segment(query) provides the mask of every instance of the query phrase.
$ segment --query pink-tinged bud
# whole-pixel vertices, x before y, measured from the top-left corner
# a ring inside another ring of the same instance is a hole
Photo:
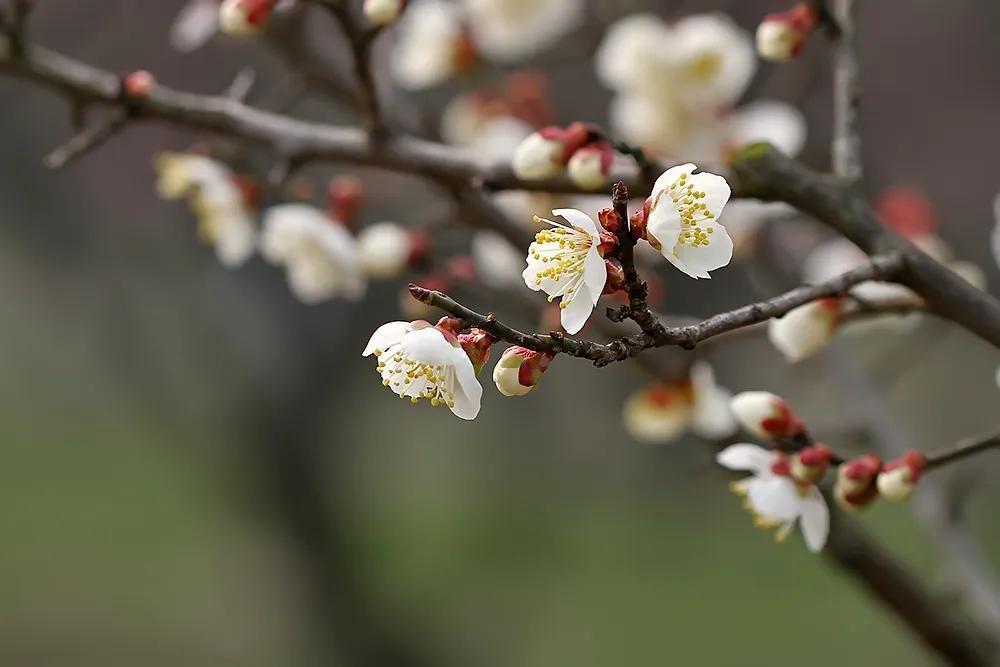
[[[246,36],[254,34],[260,30],[266,22],[277,0],[223,0],[219,8],[219,27],[222,32],[232,36]]]
[[[151,73],[145,70],[136,70],[126,75],[122,81],[122,87],[127,97],[136,98],[146,97],[151,91],[156,84],[156,79]]]
[[[630,231],[634,239],[638,240],[642,239],[648,241],[658,249],[654,242],[649,240],[646,229],[647,218],[649,214],[652,202],[651,198],[647,198],[644,203],[643,207],[632,214],[629,221],[630,225]]]
[[[505,396],[521,396],[531,391],[554,358],[554,354],[537,352],[518,346],[507,347],[494,367],[493,378],[498,390]]]
[[[923,192],[915,188],[898,186],[888,189],[880,196],[875,205],[876,210],[885,223],[904,236],[911,238],[921,237],[932,234],[938,229],[938,218],[933,206]]]
[[[927,465],[926,459],[923,454],[915,450],[910,450],[900,458],[885,464],[877,479],[877,486],[879,494],[887,500],[895,502],[907,500],[912,494],[921,476]]]
[[[790,311],[780,318],[769,320],[768,335],[771,342],[789,362],[797,362],[815,354],[831,340],[836,330],[843,300],[839,298],[824,298],[800,306]]]
[[[602,141],[589,144],[574,152],[567,165],[569,177],[579,187],[586,190],[596,190],[604,186],[611,168],[614,154],[610,144]]]
[[[790,474],[795,481],[804,484],[813,484],[819,481],[825,474],[834,455],[830,448],[822,444],[817,444],[802,449],[790,459]]]
[[[450,316],[442,316],[434,326],[443,332],[451,333],[456,339],[464,327],[464,322],[460,319]]]
[[[476,374],[478,375],[489,358],[492,345],[498,340],[485,330],[477,328],[473,328],[469,332],[458,335],[458,340],[462,347],[473,364]]]
[[[750,391],[737,394],[730,401],[730,409],[745,429],[763,439],[785,440],[798,438],[804,434],[804,426],[785,400],[776,395],[761,391]]]
[[[600,242],[598,246],[598,251],[603,258],[612,253],[618,248],[618,237],[607,231],[601,231],[599,235]]]
[[[405,0],[365,0],[363,6],[363,12],[368,21],[377,26],[384,26],[395,22],[401,13],[405,5]]]
[[[620,262],[616,259],[607,259],[606,257],[605,262],[607,273],[607,280],[603,292],[605,294],[612,294],[620,291],[624,289],[625,281],[625,277],[624,270]]]
[[[414,243],[419,243],[419,239],[402,226],[391,222],[381,222],[365,227],[358,236],[358,251],[362,265],[368,275],[377,279],[382,279],[396,277],[410,265],[414,252]]]
[[[552,126],[543,128],[526,137],[517,148],[513,157],[512,164],[515,175],[526,180],[541,180],[554,177],[560,174],[573,154],[586,142],[590,135],[588,127],[581,123],[575,123],[566,128]]]
[[[598,214],[598,218],[601,225],[604,229],[613,234],[615,234],[620,230],[622,222],[621,218],[615,209],[610,207],[599,210]]]
[[[341,175],[331,179],[327,191],[328,208],[330,216],[348,226],[352,224],[355,216],[361,205],[364,195],[363,181],[355,176],[351,175]]]
[[[882,467],[879,458],[873,455],[868,455],[845,462],[839,466],[834,487],[834,496],[839,505],[849,511],[857,511],[868,505],[878,494],[875,481]]]
[[[804,2],[795,6],[789,11],[767,15],[759,25],[756,34],[757,51],[762,58],[774,62],[787,62],[800,53],[806,40],[819,21],[815,10]]]

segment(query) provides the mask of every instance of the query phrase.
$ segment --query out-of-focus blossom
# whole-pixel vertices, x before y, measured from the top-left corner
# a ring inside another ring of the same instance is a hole
[[[226,34],[239,37],[255,34],[261,29],[268,19],[275,4],[276,0],[222,0],[218,10],[218,24],[221,31]]]
[[[800,111],[791,105],[771,100],[759,100],[747,104],[737,109],[730,115],[728,131],[726,139],[729,148],[738,148],[758,142],[767,142],[788,156],[795,156],[800,152],[806,140],[806,122]]]
[[[157,189],[161,197],[168,199],[186,198],[190,207],[199,220],[198,230],[200,238],[214,246],[220,262],[231,268],[241,265],[254,253],[256,232],[253,219],[246,205],[243,191],[239,186],[235,175],[223,163],[201,155],[182,153],[161,153],[156,157],[154,165],[158,173]]]
[[[169,40],[172,47],[181,52],[187,53],[195,51],[203,46],[219,32],[220,0],[188,0],[175,19],[170,30]],[[296,0],[278,0],[273,7],[273,13],[286,11],[294,7]]]
[[[605,185],[614,157],[614,152],[607,142],[602,141],[589,144],[574,152],[567,165],[567,169],[570,179],[579,187],[586,190],[595,190]]]
[[[730,196],[730,187],[723,177],[707,172],[693,173],[697,166],[689,163],[670,168],[659,177],[654,185],[645,219],[646,239],[669,261],[682,272],[694,278],[710,278],[709,272],[727,265],[732,258],[733,244],[725,228],[717,221]]]
[[[923,472],[927,466],[927,461],[923,454],[915,450],[910,450],[900,458],[885,464],[878,476],[876,482],[879,495],[887,500],[894,502],[904,501],[910,498]]]
[[[523,282],[521,274],[524,266],[524,259],[518,250],[504,237],[494,231],[479,231],[474,234],[471,243],[471,252],[475,265],[478,277],[486,286],[496,289],[504,289],[512,287]]]
[[[757,53],[764,59],[775,62],[787,62],[800,53],[808,36],[816,26],[819,18],[815,9],[803,1],[790,10],[765,16],[759,25],[756,34]]]
[[[363,8],[363,12],[368,21],[377,26],[383,26],[391,24],[398,18],[404,7],[405,0],[364,0]]]
[[[518,177],[527,180],[539,180],[553,177],[560,174],[573,154],[588,141],[589,131],[583,123],[575,123],[566,128],[550,126],[539,130],[531,134],[520,143],[514,153],[512,161],[512,168]]]
[[[804,427],[802,422],[783,398],[772,393],[761,391],[748,391],[737,394],[730,402],[730,409],[738,421],[746,430],[763,439],[784,440],[795,440],[804,434]]]
[[[823,348],[834,337],[842,305],[842,298],[823,298],[808,303],[793,309],[780,318],[771,319],[768,323],[768,336],[770,341],[789,362],[800,361],[813,355]]]
[[[558,44],[560,38],[577,27],[584,17],[584,4],[582,0],[460,0],[477,49],[485,59],[500,63],[511,63],[527,58]]]
[[[876,479],[882,467],[881,461],[875,455],[867,455],[843,463],[838,467],[837,476],[834,488],[834,496],[839,505],[849,511],[857,511],[868,505],[878,494],[876,483]]]
[[[305,204],[290,203],[271,207],[264,212],[260,248],[261,255],[272,264],[285,267],[289,286],[297,298],[306,304],[315,304],[336,297],[357,300],[363,297],[366,285],[354,238],[342,224],[331,219],[319,209]]]
[[[756,526],[764,528],[777,528],[776,541],[786,540],[798,520],[809,551],[819,552],[825,544],[829,531],[829,511],[821,493],[814,484],[800,481],[792,476],[790,463],[786,455],[750,444],[735,444],[724,449],[717,457],[717,462],[726,468],[753,472],[752,476],[731,484],[731,490],[745,499],[745,506],[754,516]]]
[[[377,369],[384,385],[402,398],[409,398],[413,404],[425,397],[434,406],[445,405],[458,417],[468,420],[475,419],[480,409],[482,389],[477,379],[473,365],[454,333],[431,325],[425,321],[406,322],[398,321],[385,324],[375,331],[364,351],[363,356],[375,355],[378,360]]]
[[[533,389],[553,359],[553,354],[534,351],[518,346],[511,346],[504,351],[494,368],[493,379],[499,392],[505,396],[512,397],[525,395]]]
[[[379,222],[365,227],[358,235],[358,251],[362,267],[369,276],[376,279],[385,279],[395,277],[401,274],[414,258],[415,247],[413,233],[394,222]]]
[[[638,441],[653,444],[664,444],[674,441],[689,429],[698,436],[708,439],[715,440],[730,436],[736,431],[737,423],[729,405],[732,395],[728,390],[716,384],[713,370],[707,363],[697,362],[692,367],[689,377],[675,383],[658,382],[632,394],[623,405],[623,419],[627,432]]]
[[[397,28],[398,40],[391,53],[390,66],[392,73],[402,87],[413,90],[424,89],[443,83],[471,65],[474,55],[468,34],[462,22],[460,8],[452,3],[441,0],[421,0],[410,5],[400,18]]]
[[[576,209],[557,209],[552,211],[553,215],[562,217],[570,224],[539,218],[538,222],[544,222],[552,227],[538,232],[528,250],[527,266],[521,274],[529,289],[546,292],[549,301],[560,298],[561,320],[563,328],[570,334],[579,333],[603,292],[608,275],[600,250],[601,238],[598,227],[590,217]]]

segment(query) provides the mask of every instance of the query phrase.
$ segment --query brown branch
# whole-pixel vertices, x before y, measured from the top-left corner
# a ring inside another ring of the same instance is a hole
[[[990,449],[1000,447],[1000,427],[986,434],[964,439],[947,448],[926,455],[928,469],[940,467]]]
[[[832,162],[833,172],[855,186],[861,178],[862,172],[860,121],[860,65],[857,52],[857,36],[856,31],[858,4],[856,0],[832,0],[831,15],[837,26],[837,45],[834,60],[833,83],[833,121]]]
[[[623,182],[617,182],[612,189],[612,204],[619,221],[619,228],[617,234],[618,243],[616,253],[621,263],[624,274],[624,287],[629,301],[628,305],[621,308],[613,314],[609,311],[609,318],[619,322],[626,317],[634,321],[647,336],[656,339],[664,335],[664,327],[647,305],[647,285],[640,277],[635,265],[634,248],[637,242],[630,228],[627,206],[629,195],[628,190]]]
[[[129,118],[129,111],[122,109],[115,109],[110,117],[90,127],[85,127],[64,144],[54,150],[43,159],[45,166],[51,169],[62,168],[91,150],[97,148],[124,128]]]
[[[375,40],[381,32],[381,26],[363,26],[355,19],[347,2],[321,3],[336,20],[349,44],[353,60],[354,74],[357,80],[364,120],[369,131],[373,133],[381,131],[383,120],[381,116],[374,70],[371,65],[371,52]]]

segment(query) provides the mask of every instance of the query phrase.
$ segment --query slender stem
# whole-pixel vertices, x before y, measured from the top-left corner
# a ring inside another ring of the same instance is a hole
[[[833,172],[854,186],[858,183],[862,175],[861,136],[860,127],[860,66],[857,50],[857,32],[858,0],[832,0],[833,15],[838,27],[836,52],[834,58],[833,83],[833,127],[832,160]]]
[[[927,464],[929,469],[942,466],[992,448],[1000,448],[1000,426],[989,433],[975,437],[966,438],[945,449],[927,455]]]

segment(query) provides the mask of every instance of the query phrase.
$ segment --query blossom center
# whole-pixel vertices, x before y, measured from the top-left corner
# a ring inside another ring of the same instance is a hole
[[[559,308],[566,308],[572,301],[582,284],[586,258],[594,244],[594,239],[588,232],[577,227],[566,226],[554,221],[535,216],[535,223],[544,222],[552,225],[553,229],[544,229],[536,234],[535,241],[529,250],[533,258],[545,266],[535,274],[535,285],[539,287],[544,279],[558,282],[569,278],[560,290],[548,296],[548,301],[552,302],[556,297],[562,297]]]
[[[395,344],[384,351],[379,349],[373,350],[378,359],[377,370],[382,378],[383,385],[389,387],[402,398],[410,398],[411,403],[416,403],[422,398],[428,399],[432,406],[445,405],[452,409],[455,404],[451,368],[443,364],[430,364],[418,361],[407,355],[401,344]]]

